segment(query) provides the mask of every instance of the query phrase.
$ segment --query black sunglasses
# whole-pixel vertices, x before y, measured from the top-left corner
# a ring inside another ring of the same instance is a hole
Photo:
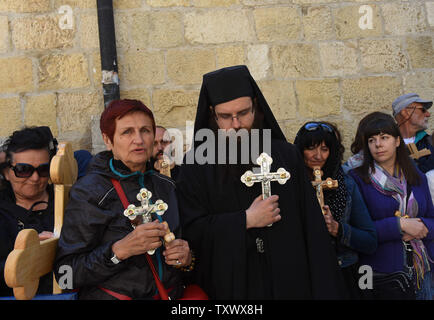
[[[330,133],[334,133],[334,132],[333,128],[328,125],[323,123],[312,122],[310,123],[306,123],[308,124],[304,125],[304,129],[305,129],[308,131],[315,131],[321,128],[326,131]]]
[[[14,172],[16,177],[21,178],[27,178],[32,176],[35,170],[36,170],[39,176],[42,177],[48,177],[50,172],[50,165],[49,163],[45,163],[40,165],[36,168],[33,166],[29,164],[23,163],[18,163],[14,166],[11,165],[11,168]]]

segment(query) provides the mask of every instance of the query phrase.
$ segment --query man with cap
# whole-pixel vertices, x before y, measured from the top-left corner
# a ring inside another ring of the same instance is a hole
[[[415,93],[408,93],[397,98],[392,104],[393,114],[398,124],[402,136],[406,144],[413,143],[415,144],[418,150],[427,149],[431,151],[430,155],[423,156],[418,159],[415,159],[418,167],[424,173],[434,169],[434,148],[431,143],[431,136],[424,131],[428,128],[428,119],[430,116],[428,109],[432,106],[433,102],[427,100],[421,99],[419,95]]]
[[[295,147],[287,141],[264,97],[246,66],[234,66],[204,74],[195,121],[193,147],[186,155],[178,177],[178,197],[183,235],[188,240],[196,256],[195,280],[212,299],[336,299],[346,298],[335,254],[310,182],[305,173],[302,157]],[[264,200],[262,196],[261,182],[248,187],[240,180],[241,175],[257,166],[256,159],[249,159],[248,163],[240,161],[246,150],[240,151],[241,138],[237,140],[236,164],[229,164],[220,157],[227,150],[227,146],[214,145],[215,149],[207,148],[207,156],[214,155],[219,159],[204,163],[198,157],[198,152],[208,140],[217,141],[217,136],[223,132],[230,135],[231,130],[248,132],[250,152],[255,147],[261,152],[266,151],[272,158],[270,173],[282,167],[290,173],[290,178],[283,184],[271,182],[272,195]],[[208,137],[203,143],[197,136],[202,137],[206,130],[213,133],[215,139]],[[270,139],[253,139],[254,132]]]

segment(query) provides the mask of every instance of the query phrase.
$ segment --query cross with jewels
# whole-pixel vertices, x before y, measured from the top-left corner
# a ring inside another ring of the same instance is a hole
[[[323,189],[336,189],[338,186],[338,181],[336,180],[331,179],[330,177],[325,180],[322,180],[323,171],[319,168],[321,167],[314,167],[313,169],[314,181],[311,181],[312,184],[316,191],[316,195],[321,208],[323,214],[325,214],[326,213],[323,207],[325,205],[324,200]]]
[[[429,150],[425,148],[421,150],[418,150],[416,145],[413,143],[409,143],[407,146],[410,152],[410,157],[417,160],[418,159],[421,157],[426,156],[431,154],[430,150]]]
[[[160,199],[155,202],[155,204],[151,204],[150,201],[152,194],[150,191],[145,188],[142,188],[137,195],[137,199],[141,202],[141,205],[137,207],[133,204],[130,204],[124,211],[124,215],[130,219],[134,229],[139,224],[152,222],[152,214],[155,213],[159,215],[159,216],[163,215],[168,208],[168,205]],[[168,243],[175,239],[174,235],[169,228],[164,237],[165,242]],[[155,250],[149,250],[147,254],[154,254]],[[168,226],[166,221],[161,222]]]
[[[257,182],[261,182],[262,186],[262,194],[263,200],[271,196],[271,188],[270,181],[277,181],[281,184],[285,184],[290,177],[290,173],[283,168],[279,168],[276,172],[270,172],[271,163],[273,162],[272,158],[266,153],[262,153],[257,159],[256,162],[260,167],[261,172],[256,174],[249,170],[244,173],[241,177],[241,181],[249,187],[253,186],[253,184]],[[271,226],[271,224],[267,226]]]

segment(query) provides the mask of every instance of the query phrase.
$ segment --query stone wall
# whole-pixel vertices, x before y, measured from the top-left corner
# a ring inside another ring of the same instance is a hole
[[[399,94],[415,91],[429,99],[434,99],[434,1],[362,0],[114,0],[121,98],[139,98],[152,108],[159,124],[169,127],[185,128],[185,121],[194,119],[202,74],[219,68],[237,64],[246,64],[257,81],[290,142],[304,121],[315,119],[332,121],[340,127],[348,150],[359,120],[374,109],[389,112],[391,103]],[[96,4],[96,0],[2,0],[0,4],[0,70],[4,71],[0,83],[0,139],[23,125],[49,125],[57,137],[74,141],[74,147],[97,151],[100,147],[97,118],[103,109]],[[72,11],[60,11],[62,7]]]

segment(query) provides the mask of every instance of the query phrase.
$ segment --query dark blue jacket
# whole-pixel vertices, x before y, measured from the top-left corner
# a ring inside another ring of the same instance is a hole
[[[420,131],[416,134],[415,141],[416,147],[420,150],[424,149],[425,148],[431,151],[431,155],[424,156],[416,160],[415,160],[419,170],[425,173],[433,169],[434,169],[434,148],[431,143],[431,136],[429,135],[424,131]]]
[[[358,261],[358,253],[371,254],[377,249],[377,238],[376,229],[361,195],[355,182],[349,175],[345,174],[344,176],[347,193],[346,209],[341,223],[342,227],[342,234],[339,240],[337,249],[338,251],[338,263],[342,268],[350,266]]]

